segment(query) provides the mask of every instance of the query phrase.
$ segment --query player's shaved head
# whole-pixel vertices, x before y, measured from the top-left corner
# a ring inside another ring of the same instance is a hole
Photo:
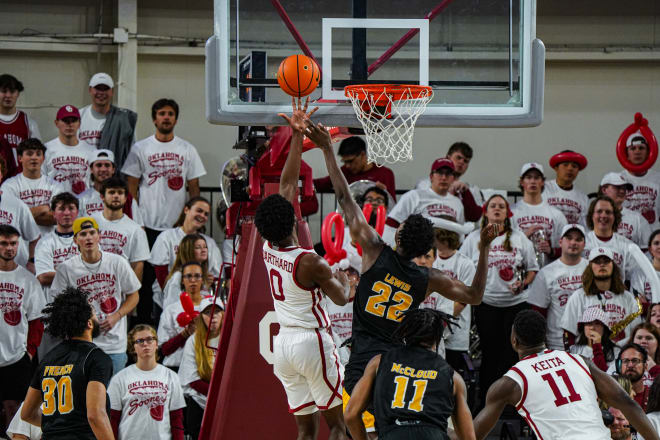
[[[543,344],[546,339],[546,320],[540,313],[534,310],[522,310],[514,317],[513,328],[514,335],[520,345],[528,347],[534,347]]]

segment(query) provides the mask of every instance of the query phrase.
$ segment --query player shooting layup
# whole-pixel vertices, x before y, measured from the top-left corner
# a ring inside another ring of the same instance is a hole
[[[298,430],[298,439],[315,439],[318,432],[319,419],[315,413],[320,409],[330,429],[330,440],[345,439],[345,427],[342,415],[342,381],[343,371],[329,328],[330,322],[321,301],[324,293],[336,304],[343,305],[348,302],[349,285],[347,277],[340,271],[335,279],[327,262],[313,251],[299,246],[293,202],[295,198],[301,163],[304,122],[316,109],[307,114],[308,98],[303,108],[294,99],[292,116],[280,115],[288,121],[293,130],[290,150],[282,172],[278,194],[272,195],[263,200],[256,211],[255,224],[264,240],[263,253],[276,312],[280,326],[280,331],[274,342],[274,372],[285,388],[290,412],[294,414]]]
[[[418,266],[411,261],[414,257],[426,254],[433,245],[433,228],[431,222],[419,215],[412,215],[399,226],[395,238],[397,246],[396,251],[385,244],[377,233],[368,223],[356,202],[352,199],[347,182],[336,162],[329,133],[322,125],[306,120],[306,136],[322,149],[337,199],[344,212],[344,217],[352,238],[362,247],[362,274],[354,300],[352,347],[344,381],[344,388],[348,397],[363,373],[368,362],[375,356],[384,353],[392,348],[391,336],[397,328],[403,312],[416,308],[434,291],[454,301],[469,304],[479,304],[483,296],[487,275],[488,246],[498,233],[496,225],[491,224],[482,229],[479,247],[480,253],[477,268],[471,287],[444,275],[441,271]]]
[[[511,343],[521,360],[489,388],[485,407],[475,419],[474,424],[477,439],[484,439],[495,425],[506,404],[514,405],[521,416],[525,417],[538,439],[580,440],[584,439],[607,440],[611,438],[610,430],[605,427],[597,401],[598,396],[612,406],[620,410],[643,437],[648,440],[659,440],[658,435],[643,411],[615,381],[591,362],[578,355],[546,348],[546,321],[539,312],[525,309],[516,315],[511,334]]]

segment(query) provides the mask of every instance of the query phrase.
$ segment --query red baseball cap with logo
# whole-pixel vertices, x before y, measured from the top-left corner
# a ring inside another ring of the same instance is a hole
[[[445,157],[441,158],[439,158],[434,161],[431,168],[431,172],[437,171],[438,170],[442,168],[448,168],[452,170],[453,171],[455,171],[455,167],[453,161]]]
[[[65,118],[70,117],[74,117],[80,119],[80,114],[78,110],[75,106],[71,105],[63,105],[58,111],[56,117],[57,120],[62,120]]]

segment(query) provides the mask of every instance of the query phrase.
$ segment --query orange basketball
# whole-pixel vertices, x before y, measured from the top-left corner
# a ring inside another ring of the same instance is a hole
[[[303,97],[308,95],[315,90],[320,81],[320,70],[314,60],[304,55],[292,55],[283,60],[278,69],[277,78],[279,85],[284,92],[294,97]]]

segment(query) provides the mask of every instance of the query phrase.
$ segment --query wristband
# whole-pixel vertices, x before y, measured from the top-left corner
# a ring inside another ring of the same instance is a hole
[[[34,265],[35,261],[35,258],[33,257],[30,258],[26,261],[29,263],[33,263]]]

